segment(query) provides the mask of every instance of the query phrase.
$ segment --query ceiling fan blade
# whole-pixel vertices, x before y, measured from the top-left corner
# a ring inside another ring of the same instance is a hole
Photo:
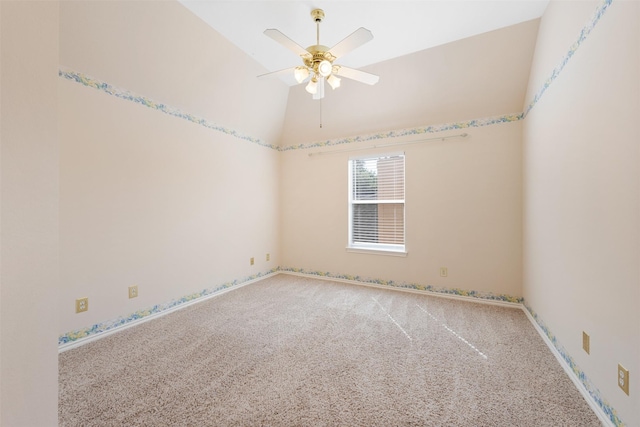
[[[294,71],[296,67],[292,67],[290,68],[284,69],[277,71],[267,73],[260,75],[256,76],[259,78],[263,78],[278,77],[288,75],[294,76]]]
[[[268,29],[264,31],[265,36],[266,35],[301,57],[308,57],[312,55],[308,51],[285,35],[277,29]]]
[[[330,53],[337,58],[341,57],[351,51],[373,39],[373,34],[368,30],[362,27],[361,27],[331,48],[329,50]]]
[[[358,70],[352,68],[341,66],[333,66],[338,69],[336,69],[334,74],[336,74],[341,77],[343,77],[361,82],[370,85],[376,84],[379,80],[379,76]]]

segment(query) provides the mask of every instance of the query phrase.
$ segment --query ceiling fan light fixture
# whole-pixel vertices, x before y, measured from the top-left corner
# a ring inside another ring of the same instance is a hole
[[[335,90],[341,86],[341,76],[370,85],[376,84],[380,80],[378,76],[351,68],[333,64],[333,62],[352,50],[373,39],[373,33],[362,26],[337,44],[332,47],[328,47],[320,44],[320,24],[326,16],[321,9],[313,9],[311,15],[316,26],[316,44],[305,48],[298,44],[276,29],[267,29],[263,33],[300,57],[303,64],[286,69],[265,74],[257,77],[272,76],[281,76],[286,75],[290,78],[292,74],[298,84],[306,83],[305,89],[315,100],[324,98],[325,81]]]
[[[318,65],[318,72],[322,77],[326,77],[330,75],[332,71],[332,66],[331,62],[325,59],[321,61]]]
[[[337,77],[333,74],[332,74],[327,78],[327,82],[332,88],[334,90],[340,86],[341,79]]]
[[[296,67],[294,71],[294,76],[296,80],[298,83],[302,83],[309,75],[309,70],[305,67]]]
[[[307,92],[311,94],[316,94],[317,90],[317,80],[314,76],[309,82],[305,89],[306,89]]]

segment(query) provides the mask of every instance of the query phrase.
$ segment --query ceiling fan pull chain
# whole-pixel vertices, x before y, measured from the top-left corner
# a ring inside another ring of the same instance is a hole
[[[319,127],[321,128],[323,127],[322,120],[322,97],[319,101],[320,109],[320,122]]]

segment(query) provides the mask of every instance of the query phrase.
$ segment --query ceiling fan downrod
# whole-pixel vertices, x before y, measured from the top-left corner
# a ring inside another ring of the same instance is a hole
[[[320,46],[319,38],[320,40],[320,24],[324,18],[325,16],[324,11],[321,9],[315,9],[311,11],[311,15],[312,17],[316,23],[317,35],[316,40],[317,40],[316,44]]]

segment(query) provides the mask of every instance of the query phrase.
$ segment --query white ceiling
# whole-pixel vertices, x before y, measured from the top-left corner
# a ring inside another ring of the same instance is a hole
[[[267,72],[275,71],[300,65],[300,61],[295,54],[263,34],[264,29],[274,28],[279,30],[304,48],[316,44],[316,26],[310,15],[311,9],[322,8],[326,16],[320,27],[320,44],[331,47],[360,27],[364,27],[372,31],[375,39],[336,60],[336,64],[357,68],[537,18],[543,14],[549,0],[433,0],[411,1],[404,0],[384,1],[291,0],[282,1],[178,0],[185,6],[233,43],[265,67]],[[295,84],[292,77],[286,83]]]

